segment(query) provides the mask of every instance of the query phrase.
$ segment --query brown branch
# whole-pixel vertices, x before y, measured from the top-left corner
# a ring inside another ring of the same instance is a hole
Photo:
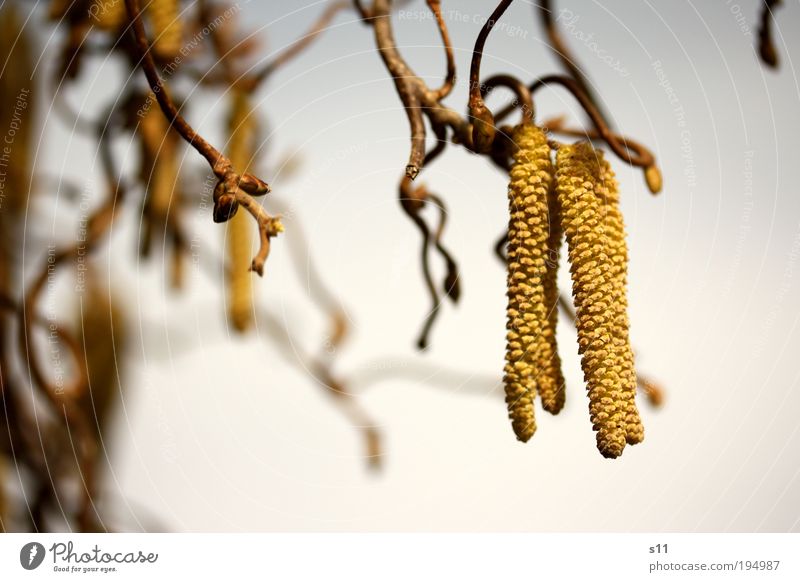
[[[490,17],[483,26],[476,40],[472,56],[470,72],[469,105],[469,114],[473,120],[472,139],[476,151],[483,153],[489,152],[495,135],[495,121],[489,109],[485,106],[480,85],[480,69],[485,43],[491,31],[513,0],[501,0]]]
[[[424,115],[428,118],[432,126],[439,131],[449,127],[453,132],[454,140],[472,150],[472,125],[457,112],[441,104],[438,97],[438,92],[430,89],[421,78],[415,74],[399,53],[393,35],[390,16],[391,0],[374,0],[371,22],[374,28],[376,43],[380,55],[387,69],[393,77],[397,91],[406,111],[411,129],[411,151],[405,174],[412,180],[418,175],[423,163],[425,152],[425,132]]]
[[[597,132],[598,138],[606,142],[612,151],[624,161],[634,166],[642,168],[648,173],[648,185],[656,185],[658,181],[653,179],[651,168],[655,167],[655,160],[652,154],[645,147],[634,147],[640,145],[618,136],[609,128],[599,111],[594,106],[591,101],[572,78],[558,75],[549,75],[540,78],[533,82],[529,87],[531,94],[544,87],[551,85],[558,85],[568,90],[579,103],[589,117]],[[516,108],[513,103],[497,113],[496,118],[498,122],[506,117]],[[628,148],[629,142],[633,146]]]
[[[456,302],[460,295],[460,286],[457,265],[441,242],[446,216],[446,208],[442,199],[428,191],[424,184],[414,189],[410,178],[406,176],[400,181],[399,196],[401,206],[420,231],[422,238],[422,243],[420,248],[423,279],[431,299],[431,307],[426,317],[416,345],[421,351],[428,347],[430,333],[440,311],[441,303],[438,290],[433,278],[430,266],[429,252],[432,241],[447,264],[447,273],[443,287],[446,295]],[[439,223],[433,236],[421,213],[428,201],[437,206],[440,212]],[[444,152],[446,145],[444,128],[436,127],[438,142],[434,148],[426,154],[425,161],[426,166]]]
[[[635,153],[640,159],[653,159],[652,163],[644,168],[645,178],[646,182],[651,193],[656,194],[662,190],[662,180],[661,173],[655,161],[653,154],[645,146],[630,138],[614,133],[616,140],[623,144],[626,149]],[[598,130],[589,128],[585,129],[569,128],[564,126],[564,122],[562,117],[558,117],[543,122],[542,126],[545,131],[573,137],[586,138],[592,140],[603,140],[602,136]]]
[[[453,88],[456,76],[456,70],[452,44],[447,27],[441,12],[441,0],[426,0],[429,7],[434,14],[446,54],[447,72],[442,86],[434,92],[437,102],[449,95]]]
[[[140,64],[151,88],[163,113],[181,136],[205,158],[220,181],[226,183],[228,190],[232,189],[234,184],[252,195],[260,195],[269,192],[269,185],[248,173],[240,177],[235,173],[229,160],[219,151],[198,134],[182,116],[175,105],[165,84],[157,72],[155,62],[149,46],[140,13],[139,0],[125,0],[127,10],[131,21]]]
[[[259,276],[263,276],[264,265],[268,256],[270,248],[270,239],[284,230],[279,216],[272,216],[267,213],[262,205],[258,204],[252,197],[240,190],[236,190],[236,199],[238,204],[242,206],[251,214],[258,224],[260,237],[260,247],[258,253],[253,259],[251,265],[250,270],[256,272]]]
[[[391,0],[375,0],[372,12],[373,16],[372,22],[380,55],[386,67],[393,77],[397,91],[407,114],[411,131],[411,150],[406,168],[406,174],[411,180],[415,179],[419,172],[424,158],[426,133],[419,95],[421,90],[419,85],[420,81],[400,55],[397,49],[390,23],[390,10]]]
[[[480,88],[481,98],[485,97],[488,93],[499,87],[505,87],[514,92],[516,99],[512,104],[515,107],[519,106],[522,114],[522,123],[532,123],[534,118],[535,111],[531,93],[522,81],[510,75],[495,75],[483,83]]]
[[[278,234],[282,229],[279,220],[268,215],[264,209],[246,194],[254,196],[265,194],[270,191],[269,185],[251,174],[247,173],[240,175],[235,172],[230,160],[198,134],[179,113],[156,69],[155,63],[149,47],[141,17],[138,0],[125,0],[128,13],[131,20],[140,61],[151,89],[154,93],[162,111],[179,134],[202,155],[206,158],[218,180],[214,193],[214,222],[223,222],[232,217],[240,204],[256,219],[259,229],[261,243],[260,250],[252,262],[251,270],[262,276],[264,264],[268,254],[270,238]]]

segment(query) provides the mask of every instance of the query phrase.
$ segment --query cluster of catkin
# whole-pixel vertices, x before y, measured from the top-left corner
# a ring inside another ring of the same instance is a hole
[[[590,417],[597,436],[597,447],[605,457],[618,458],[626,445],[642,442],[643,430],[635,401],[636,379],[628,329],[626,286],[628,257],[617,184],[612,171],[601,152],[584,142],[559,146],[553,164],[551,147],[544,131],[529,122],[514,129],[515,150],[508,193],[510,213],[507,252],[507,343],[504,382],[509,415],[517,438],[525,443],[535,431],[534,399],[538,393],[544,410],[557,414],[565,404],[565,385],[556,345],[558,253],[564,236],[568,246],[578,335],[579,351],[590,403]]]

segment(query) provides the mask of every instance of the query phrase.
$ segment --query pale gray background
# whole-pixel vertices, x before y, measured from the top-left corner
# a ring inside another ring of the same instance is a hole
[[[248,338],[228,337],[219,287],[194,268],[190,293],[182,298],[166,292],[158,262],[134,263],[135,206],[115,231],[112,247],[120,258],[109,266],[115,287],[130,311],[133,365],[124,381],[124,405],[110,449],[113,471],[105,482],[114,527],[138,529],[157,523],[175,530],[302,530],[799,531],[800,523],[798,405],[800,210],[800,118],[796,70],[800,5],[792,0],[776,13],[780,71],[766,71],[754,52],[757,2],[559,1],[579,17],[575,26],[630,73],[624,77],[578,39],[566,36],[621,130],[653,148],[665,172],[665,190],[658,198],[648,194],[640,174],[611,157],[622,184],[630,250],[630,314],[639,367],[661,380],[668,390],[666,406],[657,412],[642,403],[647,440],[610,462],[595,450],[573,332],[566,323],[559,330],[570,401],[558,418],[539,412],[539,431],[527,446],[516,442],[506,420],[500,378],[504,345],[504,274],[490,250],[506,221],[505,180],[490,164],[454,147],[419,178],[447,199],[451,214],[446,240],[462,264],[463,298],[457,310],[446,305],[427,355],[415,354],[412,343],[429,302],[420,277],[417,232],[397,206],[396,183],[408,155],[407,120],[375,50],[371,30],[344,12],[320,41],[258,94],[269,141],[262,174],[293,210],[285,237],[298,219],[312,236],[312,254],[351,317],[356,333],[341,355],[339,370],[356,376],[383,365],[399,375],[366,389],[360,398],[385,434],[385,468],[379,475],[366,471],[361,441],[314,382],[286,366],[262,327]],[[506,70],[526,79],[557,70],[529,3],[518,0],[502,19],[518,31],[498,30],[488,41],[483,74]],[[327,323],[314,310],[279,237],[258,287],[259,300],[309,346],[316,347]],[[264,40],[265,58],[305,31],[323,3],[303,1],[242,3],[242,23]],[[92,145],[51,119],[38,162],[77,180],[96,170]],[[415,70],[437,84],[445,69],[434,23],[395,16],[397,39]],[[493,1],[444,2],[462,81],[466,78],[473,41]],[[116,65],[97,63],[69,99],[90,116],[126,82]],[[194,98],[189,118],[219,143],[224,104],[217,94]],[[542,91],[536,102],[542,117],[567,112],[578,119],[576,103],[560,90]],[[205,212],[190,221],[207,249],[222,254],[223,232]],[[656,74],[657,60],[686,116],[684,128]],[[183,162],[198,184],[198,201],[206,170],[191,151]],[[461,110],[467,98],[463,81],[447,102]],[[288,156],[301,167],[293,176],[278,166]],[[404,10],[426,15],[425,2],[414,0]],[[123,139],[119,155],[135,157]],[[413,377],[420,362],[427,372]]]

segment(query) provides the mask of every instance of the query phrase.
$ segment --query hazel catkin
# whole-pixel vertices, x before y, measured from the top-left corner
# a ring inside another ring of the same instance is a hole
[[[228,320],[236,331],[243,332],[250,328],[253,322],[253,277],[249,270],[252,256],[252,225],[245,213],[239,212],[229,220],[226,228],[229,263],[230,267],[228,275]],[[254,140],[256,136],[255,118],[252,114],[248,97],[243,91],[233,91],[232,96],[232,110],[228,121],[229,137],[229,158],[234,167],[239,168],[244,172],[251,163],[254,151]]]
[[[531,124],[523,124],[514,129],[513,140],[516,146],[508,191],[510,216],[509,221],[507,253],[507,342],[504,381],[509,416],[517,438],[525,443],[536,430],[533,401],[536,391],[536,379],[538,371],[538,348],[547,317],[545,306],[544,281],[547,269],[545,258],[548,236],[548,195],[553,179],[553,170],[548,143],[544,131]]]
[[[613,293],[612,307],[614,311],[612,327],[612,339],[619,368],[618,372],[623,383],[621,392],[622,402],[625,412],[626,440],[628,444],[637,444],[644,439],[644,431],[635,401],[637,383],[632,350],[629,339],[629,320],[627,312],[627,273],[628,255],[623,218],[619,206],[619,197],[618,184],[610,165],[599,151],[598,156],[601,168],[601,186],[604,235],[606,239]]]
[[[558,317],[558,299],[559,295],[557,283],[560,248],[563,235],[561,224],[560,209],[555,188],[551,187],[548,192],[548,237],[545,251],[544,302],[546,317],[537,343],[538,389],[543,409],[552,414],[560,412],[565,403],[565,384],[556,342],[556,332]]]
[[[599,153],[587,143],[560,146],[556,158],[556,186],[562,213],[562,223],[568,245],[581,362],[590,400],[590,417],[597,435],[597,447],[605,457],[614,458],[621,455],[626,444],[626,424],[627,410],[623,396],[626,382],[624,376],[625,365],[622,351],[615,341],[615,328],[618,312],[615,308],[615,272],[610,263],[608,237],[604,216],[602,183],[604,176]]]

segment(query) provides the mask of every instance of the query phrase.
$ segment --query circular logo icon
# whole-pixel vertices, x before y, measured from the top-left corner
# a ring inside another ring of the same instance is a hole
[[[20,552],[20,562],[23,568],[27,570],[33,570],[41,565],[45,557],[46,552],[44,546],[37,542],[30,542],[23,546]]]

